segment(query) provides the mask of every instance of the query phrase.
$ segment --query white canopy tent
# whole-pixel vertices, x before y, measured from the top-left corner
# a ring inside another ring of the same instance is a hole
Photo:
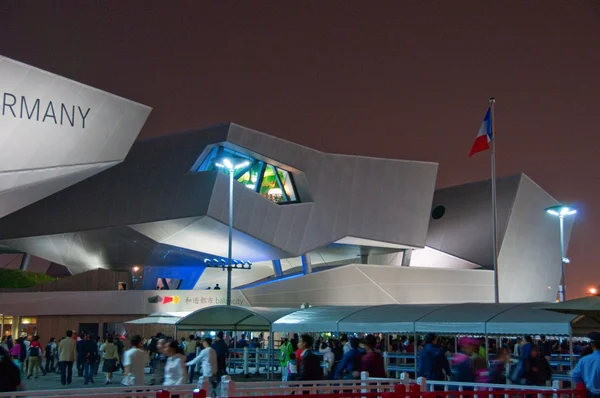
[[[498,315],[486,323],[486,330],[488,335],[520,335],[531,334],[555,336],[576,336],[581,337],[600,329],[600,322],[596,319],[592,317],[570,314],[563,314],[539,309],[540,303],[530,303],[518,305]]]
[[[270,378],[272,366],[275,361],[273,354],[274,343],[273,328],[273,323],[277,320],[297,310],[296,309],[284,308],[248,307],[230,306],[214,306],[200,309],[179,320],[175,325],[176,330],[196,330],[219,330],[244,331],[269,332],[268,357],[269,364],[268,378]]]
[[[236,331],[240,330],[249,331],[271,331],[272,324],[277,320],[297,310],[295,309],[283,308],[250,307],[228,306],[214,306],[200,309],[179,320],[176,324],[177,330],[229,330]]]
[[[295,311],[277,320],[273,324],[273,331],[276,332],[288,333],[293,332],[299,333],[310,332],[324,332],[339,331],[339,322],[351,315],[368,308],[367,306],[325,306],[323,307],[312,307]]]
[[[181,319],[189,314],[189,312],[176,312],[172,313],[154,313],[146,317],[137,319],[131,321],[125,322],[126,324],[145,325],[174,325]]]
[[[339,322],[339,331],[352,332],[359,331],[367,333],[414,333],[415,321],[437,310],[446,307],[446,305],[440,304],[418,304],[414,305],[406,304],[398,305],[385,305],[368,307],[353,313],[340,321]]]
[[[456,304],[444,306],[426,315],[415,321],[415,332],[420,333],[427,333],[431,332],[441,334],[474,334],[482,335],[486,334],[486,323],[499,314],[517,305],[518,304],[468,303],[463,304]]]

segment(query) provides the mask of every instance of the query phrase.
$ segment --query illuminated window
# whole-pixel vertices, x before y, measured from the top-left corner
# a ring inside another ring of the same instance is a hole
[[[248,162],[248,166],[235,171],[234,179],[273,202],[280,203],[297,203],[299,201],[293,179],[293,174],[285,170],[243,154],[221,146],[212,149],[204,159],[197,171],[218,171],[227,174],[230,172],[226,169],[215,166],[222,160],[226,158],[234,164],[239,164],[243,162]]]

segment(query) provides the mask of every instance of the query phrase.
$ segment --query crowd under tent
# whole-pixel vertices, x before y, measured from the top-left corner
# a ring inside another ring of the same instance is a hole
[[[382,333],[394,333],[411,334],[415,339],[418,334],[432,333],[458,336],[469,335],[492,337],[505,336],[542,335],[566,337],[585,336],[591,331],[600,330],[600,321],[598,317],[551,312],[539,308],[546,303],[465,303],[463,304],[399,304],[368,306],[336,306],[310,307],[305,309],[227,306],[215,306],[200,309],[175,321],[175,331],[188,331],[209,330],[269,332],[269,348],[274,348],[274,332],[284,333],[333,332]],[[268,355],[270,363],[275,363],[272,352]]]

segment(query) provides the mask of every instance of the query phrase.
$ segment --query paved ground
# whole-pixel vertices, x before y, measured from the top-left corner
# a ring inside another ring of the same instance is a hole
[[[71,385],[67,386],[62,386],[60,380],[60,374],[52,373],[45,376],[40,375],[37,379],[24,379],[26,389],[30,391],[35,390],[49,390],[71,388],[87,388],[110,387],[119,387],[121,386],[120,382],[122,378],[122,374],[119,372],[114,374],[113,379],[113,383],[109,385],[105,385],[105,376],[101,373],[94,377],[95,384],[84,385],[83,377],[77,377],[77,371],[74,369],[73,381]],[[262,381],[266,380],[266,372],[263,372],[259,375],[253,375],[247,378],[240,374],[231,375],[234,381],[252,382],[255,381]],[[149,384],[151,379],[151,375],[147,375],[147,384]],[[279,378],[280,374],[275,376]]]

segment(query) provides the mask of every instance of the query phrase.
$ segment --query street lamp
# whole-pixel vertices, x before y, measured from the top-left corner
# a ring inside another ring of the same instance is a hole
[[[227,279],[227,296],[226,305],[231,306],[231,283],[232,275],[231,277],[232,269],[232,244],[233,222],[233,191],[234,171],[246,167],[250,164],[247,160],[234,165],[230,159],[225,158],[214,164],[219,168],[225,169],[229,171],[229,226],[228,249]]]
[[[565,265],[571,261],[565,257],[564,236],[564,217],[574,215],[577,213],[577,210],[572,207],[564,205],[556,205],[546,209],[546,212],[551,215],[559,217],[560,234],[561,254],[561,283],[559,293],[560,301],[565,301],[566,299]]]

